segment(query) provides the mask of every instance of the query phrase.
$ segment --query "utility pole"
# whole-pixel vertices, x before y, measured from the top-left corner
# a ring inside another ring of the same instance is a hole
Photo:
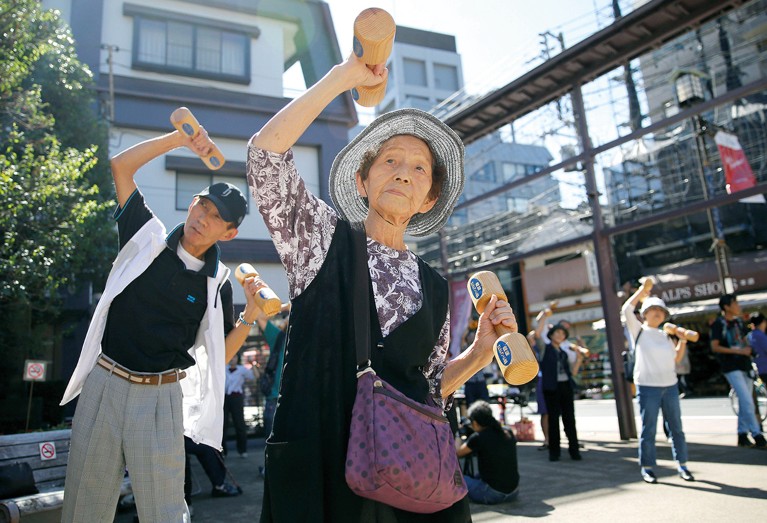
[[[606,329],[608,352],[612,371],[612,381],[615,398],[620,437],[625,440],[637,437],[632,398],[628,383],[619,370],[622,365],[622,353],[625,340],[620,317],[620,307],[615,288],[616,276],[609,235],[604,233],[604,225],[594,167],[595,157],[586,119],[586,113],[582,94],[581,85],[574,85],[571,94],[574,122],[585,158],[583,162],[584,179],[590,206],[592,211],[593,227],[592,237],[599,276],[599,284]]]
[[[119,52],[119,47],[111,44],[102,44],[100,49],[106,49],[108,53],[107,59],[108,69],[109,94],[108,97],[108,117],[110,123],[114,122],[114,105],[115,107],[114,86],[113,55],[115,52]]]
[[[734,285],[729,268],[726,242],[719,209],[718,207],[710,208],[706,207],[706,214],[712,241],[711,250],[714,254],[722,294],[734,292]],[[686,109],[705,100],[703,81],[708,76],[699,71],[689,70],[681,70],[672,75],[672,81],[678,105],[681,109]],[[704,137],[713,124],[710,124],[699,114],[690,119],[693,131],[698,174],[703,202],[707,201],[713,189],[713,183],[712,178],[707,169],[710,163],[706,149]]]
[[[714,254],[722,294],[735,292],[729,266],[726,240],[718,207],[706,209],[710,232],[712,236],[712,244],[710,249]],[[710,175],[706,172],[710,162],[707,154],[704,136],[708,130],[708,123],[698,114],[693,120],[693,126],[695,134],[695,145],[698,162],[698,172],[702,189],[702,194],[704,201],[709,199],[709,191],[713,189],[713,183]]]
[[[551,60],[551,51],[548,40],[549,36],[555,39],[559,42],[560,48],[560,52],[564,51],[565,47],[563,34],[561,31],[557,36],[549,31],[543,33],[539,33],[539,35],[542,39],[541,44],[543,46],[543,50],[541,56],[547,60]],[[560,121],[564,121],[560,98],[557,98],[556,102],[558,118]]]
[[[743,86],[742,85],[738,68],[733,64],[731,48],[728,35],[725,27],[724,26],[724,17],[722,17],[717,19],[716,23],[718,31],[719,46],[725,63],[726,73],[726,85],[728,92]]]
[[[625,63],[623,77],[627,89],[629,110],[629,123],[631,131],[636,131],[642,127],[642,118],[640,106],[635,83],[633,79],[633,75],[631,69],[630,62]],[[618,0],[612,0],[614,19],[618,21],[622,16]]]

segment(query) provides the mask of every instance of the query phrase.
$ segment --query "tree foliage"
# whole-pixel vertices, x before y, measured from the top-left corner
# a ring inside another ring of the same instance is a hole
[[[109,213],[113,203],[113,190],[108,168],[108,128],[92,110],[96,103],[91,71],[77,59],[72,34],[56,13],[43,10],[38,0],[0,0],[0,359],[0,399],[6,407],[0,415],[0,431],[18,429],[18,410],[23,418],[26,399],[21,382],[24,358],[53,359],[54,349],[65,330],[62,326],[63,296],[91,283],[97,288],[103,286],[116,246],[116,235]],[[58,404],[58,393],[51,399],[53,405]]]
[[[0,0],[0,210],[0,230],[3,240],[0,250],[0,303],[23,303],[49,315],[57,313],[59,289],[65,285],[72,287],[84,281],[103,281],[114,247],[114,234],[108,215],[112,195],[106,160],[106,127],[98,121],[92,110],[93,91],[87,88],[93,78],[90,71],[78,61],[69,29],[60,21],[55,13],[43,11],[35,0]]]

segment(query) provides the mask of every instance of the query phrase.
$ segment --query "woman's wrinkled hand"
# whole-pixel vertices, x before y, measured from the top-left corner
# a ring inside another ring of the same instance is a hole
[[[384,64],[368,65],[352,52],[346,60],[341,63],[339,67],[345,77],[345,81],[349,89],[360,86],[372,87],[381,84],[387,80],[389,71]]]
[[[492,353],[492,348],[499,335],[496,331],[496,326],[503,326],[503,332],[518,332],[518,327],[515,316],[509,303],[498,298],[494,293],[486,305],[484,310],[479,319],[475,342],[479,350],[486,350]]]

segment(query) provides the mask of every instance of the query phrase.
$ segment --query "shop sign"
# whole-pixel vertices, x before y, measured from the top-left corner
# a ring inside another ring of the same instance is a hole
[[[724,292],[719,281],[708,281],[692,285],[677,287],[666,289],[660,292],[660,296],[666,303],[670,303],[702,299],[721,296]],[[746,277],[748,278],[733,279],[733,284],[735,292],[740,288],[746,287],[751,288],[757,283],[754,277]]]

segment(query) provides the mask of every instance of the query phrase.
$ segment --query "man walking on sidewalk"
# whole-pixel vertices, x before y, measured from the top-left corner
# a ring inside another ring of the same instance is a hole
[[[711,349],[718,357],[723,374],[734,390],[738,399],[738,446],[759,448],[763,449],[767,448],[767,442],[761,432],[761,428],[757,422],[752,394],[751,361],[751,349],[748,345],[746,338],[746,326],[741,317],[741,309],[734,294],[725,294],[720,298],[719,303],[721,314],[712,324],[710,336],[711,340]],[[748,436],[749,431],[754,439],[753,443]]]

